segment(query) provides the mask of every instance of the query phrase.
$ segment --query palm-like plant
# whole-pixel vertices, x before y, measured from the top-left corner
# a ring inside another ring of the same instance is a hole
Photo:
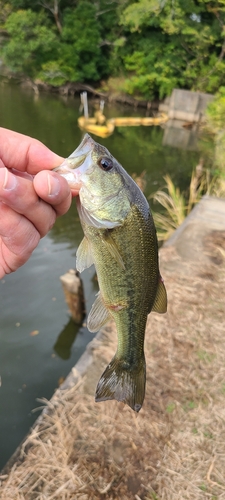
[[[153,213],[155,223],[159,240],[167,240],[183,221],[190,212],[195,204],[199,201],[202,195],[210,192],[211,188],[210,176],[208,171],[203,171],[203,163],[200,159],[200,163],[192,173],[190,184],[188,191],[188,196],[181,192],[179,188],[175,186],[170,176],[166,175],[164,178],[166,182],[166,191],[162,190],[159,190],[150,197],[156,202],[157,202],[165,209],[165,213]]]

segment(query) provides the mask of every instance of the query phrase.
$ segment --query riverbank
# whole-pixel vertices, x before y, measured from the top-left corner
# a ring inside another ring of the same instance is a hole
[[[124,105],[124,104],[134,108],[145,108],[149,110],[158,110],[160,103],[160,99],[155,99],[151,101],[140,98],[140,96],[136,97],[133,97],[121,91],[116,88],[116,81],[107,91],[98,87],[94,87],[90,85],[78,82],[74,83],[70,82],[60,86],[54,86],[37,79],[33,80],[30,78],[23,75],[17,75],[6,69],[1,68],[1,72],[0,77],[9,79],[9,81],[13,81],[25,89],[31,89],[37,95],[41,92],[46,92],[55,94],[59,94],[63,96],[74,96],[86,91],[91,98],[101,99],[108,103],[116,103]]]
[[[64,383],[55,393],[51,400],[41,402],[45,409],[26,439],[0,476],[0,498],[10,500],[34,500],[53,499],[64,500],[131,499],[140,500],[221,499],[225,498],[225,389],[225,340],[224,336],[225,322],[225,201],[212,198],[204,197],[167,245],[160,250],[161,271],[167,288],[169,305],[167,315],[151,314],[148,318],[145,349],[147,365],[147,377],[146,396],[143,408],[137,416],[129,407],[114,401],[96,404],[94,400],[95,386],[102,372],[116,350],[116,333],[113,324],[108,325],[88,346],[87,350]]]

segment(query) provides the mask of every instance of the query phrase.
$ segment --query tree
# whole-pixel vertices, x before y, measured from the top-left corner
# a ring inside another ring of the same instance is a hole
[[[151,97],[157,93],[162,97],[170,93],[174,86],[190,88],[194,90],[213,92],[225,81],[225,65],[223,60],[225,49],[225,16],[225,0],[218,1],[201,0],[197,1],[171,0],[140,0],[136,2],[130,2],[121,14],[120,22],[128,32],[127,41],[131,50],[124,51],[123,62],[130,78],[127,82],[127,88],[129,92],[139,91],[147,97]]]
[[[71,81],[89,82],[100,81],[104,64],[108,65],[101,50],[101,29],[99,21],[96,15],[96,6],[90,2],[85,0],[81,0],[75,9],[69,8],[65,9],[63,15],[61,41],[59,53],[59,65],[68,75]]]
[[[62,27],[59,14],[59,6],[60,0],[51,0],[53,1],[45,2],[40,2],[42,6],[46,9],[50,11],[53,16],[58,30],[61,35],[62,29]]]
[[[1,32],[4,36],[0,42],[3,46],[3,54],[4,62],[15,71],[21,71],[33,78],[37,77],[54,85],[60,85],[68,81],[96,83],[111,76],[120,77],[120,89],[141,98],[150,99],[169,95],[174,87],[210,92],[215,93],[220,86],[225,86],[225,0],[94,0],[32,0],[0,0],[1,11],[0,16]]]
[[[32,77],[36,76],[42,65],[44,63],[56,54],[58,42],[55,33],[50,27],[46,18],[43,12],[35,13],[30,9],[25,10],[19,10],[10,14],[5,23],[5,28],[10,36],[9,41],[4,45],[3,52],[4,61],[13,71],[22,72]]]

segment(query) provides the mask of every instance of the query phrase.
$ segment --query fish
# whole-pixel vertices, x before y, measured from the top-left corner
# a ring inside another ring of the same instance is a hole
[[[145,396],[146,374],[146,364],[144,350],[144,342],[147,317],[151,311],[165,313],[167,309],[167,296],[165,286],[159,271],[157,235],[152,215],[146,198],[138,186],[126,171],[104,146],[96,142],[86,133],[81,143],[71,156],[54,170],[64,176],[71,187],[78,184],[81,186],[77,200],[77,208],[84,235],[83,239],[77,251],[76,260],[76,269],[80,272],[94,264],[96,269],[99,286],[99,292],[88,316],[87,327],[93,333],[99,331],[110,319],[114,319],[116,325],[118,340],[116,353],[104,371],[97,385],[95,397],[96,402],[115,399],[128,405],[136,412],[140,412]]]

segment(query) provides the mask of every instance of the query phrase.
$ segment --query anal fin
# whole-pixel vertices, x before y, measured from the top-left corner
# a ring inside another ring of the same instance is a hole
[[[167,295],[165,285],[160,275],[159,277],[159,281],[156,294],[155,300],[152,308],[151,311],[156,312],[162,314],[166,312],[167,310]]]

